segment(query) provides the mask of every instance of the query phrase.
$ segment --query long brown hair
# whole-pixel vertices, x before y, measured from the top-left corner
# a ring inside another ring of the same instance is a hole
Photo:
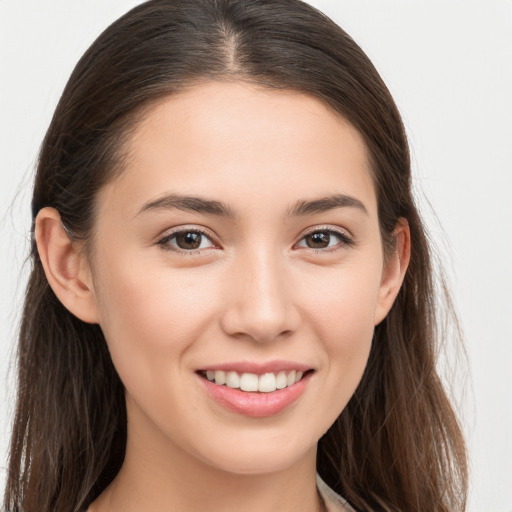
[[[362,381],[346,408],[318,444],[318,471],[326,482],[360,511],[448,511],[464,509],[467,484],[466,453],[460,427],[436,372],[438,340],[434,274],[425,231],[412,198],[409,151],[403,124],[391,95],[366,55],[340,27],[314,8],[298,0],[151,0],[133,9],[109,27],[80,59],[61,97],[40,151],[32,205],[33,219],[42,207],[56,207],[70,236],[90,241],[95,219],[95,199],[102,186],[122,171],[126,138],[147,107],[166,96],[203,80],[231,80],[251,82],[271,88],[303,91],[322,100],[356,127],[367,144],[378,202],[379,222],[384,245],[392,244],[392,234],[399,217],[407,219],[411,230],[412,258],[402,288],[388,317],[376,328],[370,357]],[[41,512],[83,512],[115,477],[123,461],[126,439],[126,415],[123,386],[112,363],[101,328],[79,321],[61,305],[49,286],[33,242],[32,269],[26,295],[18,348],[18,392],[4,505],[8,511]]]

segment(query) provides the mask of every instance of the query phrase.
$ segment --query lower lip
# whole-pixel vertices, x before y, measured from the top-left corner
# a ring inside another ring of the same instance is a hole
[[[232,412],[251,417],[266,417],[276,415],[285,409],[293,403],[302,395],[311,376],[309,372],[299,381],[291,386],[268,393],[256,392],[246,392],[239,389],[230,388],[224,385],[218,385],[200,376],[198,376],[209,395],[219,404]]]

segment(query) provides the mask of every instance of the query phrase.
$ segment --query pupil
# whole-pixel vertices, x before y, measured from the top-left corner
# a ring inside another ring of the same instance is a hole
[[[177,235],[177,245],[182,249],[196,249],[200,246],[201,242],[201,234],[193,232],[189,232],[185,233]]]
[[[306,236],[306,240],[308,247],[313,248],[323,248],[329,246],[330,236],[328,233],[323,232],[319,232]]]

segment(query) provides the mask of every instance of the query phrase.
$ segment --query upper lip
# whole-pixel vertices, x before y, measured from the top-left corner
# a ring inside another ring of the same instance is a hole
[[[200,368],[199,370],[208,371],[208,370],[215,371],[235,371],[238,373],[250,373],[258,375],[262,375],[266,373],[278,373],[282,371],[291,371],[293,370],[305,372],[312,369],[311,366],[296,362],[281,360],[272,360],[274,361],[260,362],[241,361],[235,362],[228,362],[208,365]]]

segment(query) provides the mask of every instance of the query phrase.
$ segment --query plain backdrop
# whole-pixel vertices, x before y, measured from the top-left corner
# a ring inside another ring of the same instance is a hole
[[[471,377],[460,362],[454,398],[461,412],[468,440],[472,468],[470,512],[512,512],[512,339],[509,322],[512,315],[512,98],[512,0],[314,0],[310,2],[335,19],[367,52],[388,85],[402,113],[410,137],[415,185],[420,205],[451,281],[455,302],[464,329]],[[24,260],[27,250],[31,180],[38,149],[62,89],[78,58],[108,24],[140,1],[129,0],[0,0],[0,333],[0,489],[4,488],[6,457],[14,399],[12,355],[27,269]]]

